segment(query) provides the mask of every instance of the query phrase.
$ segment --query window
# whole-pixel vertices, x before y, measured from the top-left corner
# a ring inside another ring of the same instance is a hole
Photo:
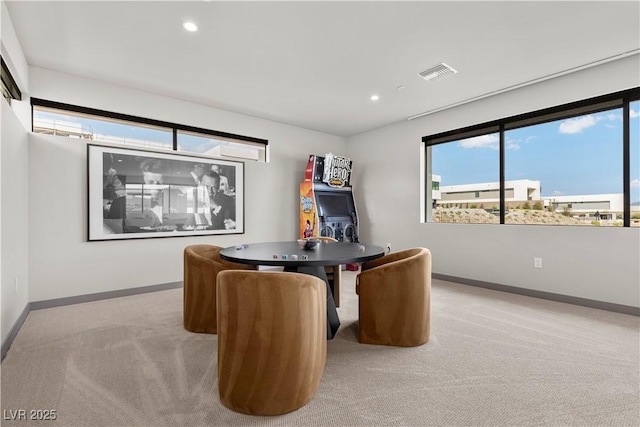
[[[62,110],[45,107],[33,106],[33,131],[37,133],[51,134],[73,138],[85,139],[100,142],[147,147],[150,148],[171,150],[173,146],[173,132],[171,128],[139,124],[133,122]]]
[[[439,143],[428,148],[430,154],[432,170],[429,180],[438,184],[438,192],[432,190],[432,218],[434,222],[497,223],[496,216],[485,210],[499,204],[498,190],[499,140],[498,134],[480,132],[480,134],[461,139]],[[487,192],[488,198],[480,198],[480,192]]]
[[[266,149],[268,141],[261,139],[154,120],[32,98],[33,132],[57,135],[72,138],[115,144],[128,145],[163,150],[181,151],[206,156],[261,161],[267,161]]]
[[[609,226],[640,226],[640,87],[630,90],[431,136],[424,137],[427,181],[438,173],[439,192],[428,191],[426,199],[427,221],[438,222]]]
[[[638,100],[630,103],[629,114],[629,129],[630,149],[629,151],[630,163],[630,225],[636,227],[640,227],[640,101]]]
[[[252,160],[265,161],[266,150],[264,144],[245,141],[240,141],[229,138],[220,137],[194,132],[178,131],[177,137],[178,147],[178,151],[207,155],[218,157],[232,157]]]
[[[11,99],[22,100],[21,93],[3,58],[0,57],[0,64],[1,68],[0,75],[1,85],[3,97],[11,104]]]
[[[561,119],[505,131],[505,180],[513,182],[514,196],[504,201],[509,211],[505,216],[505,224],[593,225],[593,214],[598,210],[602,213],[623,214],[622,150],[623,146],[622,123],[622,108],[616,108]],[[617,225],[608,221],[597,225]]]

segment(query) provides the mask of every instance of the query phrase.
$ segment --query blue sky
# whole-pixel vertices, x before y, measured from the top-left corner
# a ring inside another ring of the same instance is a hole
[[[75,123],[80,125],[83,131],[98,135],[105,135],[125,139],[132,142],[152,142],[156,147],[158,143],[168,148],[172,148],[173,142],[172,130],[157,129],[141,126],[135,126],[102,120],[97,120],[88,118],[36,110],[33,115],[37,119],[55,120],[59,122]],[[228,142],[211,138],[196,136],[179,132],[178,137],[179,149],[194,153],[204,153],[218,145],[223,144],[228,144]]]
[[[542,196],[622,193],[622,108],[604,112],[507,131],[506,140],[505,172],[507,180],[528,179],[541,181]],[[497,133],[434,146],[432,150],[432,161],[433,173],[441,176],[441,186],[488,182],[498,182],[499,142]],[[64,116],[36,110],[35,117],[62,120],[81,124],[83,128],[94,133],[144,141],[160,142],[172,147],[172,132],[73,116]],[[632,202],[640,202],[640,100],[631,104],[631,166]],[[202,153],[225,141],[180,134],[179,139],[180,146],[188,152]]]
[[[527,179],[541,181],[542,196],[622,193],[622,108],[604,112],[507,131],[505,135],[505,174],[507,180]],[[441,186],[499,181],[499,143],[498,134],[491,134],[432,147],[432,163],[433,173],[441,176]],[[631,107],[631,159],[632,203],[640,200],[640,102],[632,102]]]

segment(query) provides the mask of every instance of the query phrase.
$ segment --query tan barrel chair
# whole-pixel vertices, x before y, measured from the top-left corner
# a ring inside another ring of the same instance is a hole
[[[216,295],[216,279],[219,272],[229,269],[255,269],[255,266],[234,263],[225,261],[220,258],[219,253],[222,248],[217,246],[201,244],[188,246],[184,249],[184,281],[183,302],[184,324],[185,329],[192,332],[216,334],[217,330]]]
[[[218,383],[220,400],[227,408],[240,413],[255,415],[276,415],[291,412],[303,406],[315,395],[326,363],[327,339],[326,285],[323,280],[311,275],[271,271],[230,271],[222,271],[218,276],[217,288],[218,336]]]
[[[359,343],[399,346],[419,346],[429,341],[430,331],[431,252],[425,248],[414,248],[386,255],[373,261],[365,262],[362,266],[362,272],[356,277],[356,292],[359,297]]]
[[[340,307],[340,294],[341,272],[341,265],[335,265],[333,266],[326,266],[325,271],[333,296],[336,307]],[[315,237],[306,238],[303,240],[318,240],[322,241],[326,243],[338,242],[338,240],[332,237],[322,236]]]

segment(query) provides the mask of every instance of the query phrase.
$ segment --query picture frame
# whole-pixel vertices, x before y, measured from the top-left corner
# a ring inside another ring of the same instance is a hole
[[[244,162],[221,159],[92,144],[87,144],[88,179],[88,241],[95,241],[167,237],[231,234],[244,234]]]

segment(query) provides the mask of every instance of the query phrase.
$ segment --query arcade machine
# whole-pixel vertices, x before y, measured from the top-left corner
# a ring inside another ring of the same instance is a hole
[[[306,238],[322,236],[334,238],[341,242],[359,243],[358,236],[358,218],[350,181],[352,166],[352,161],[345,157],[335,156],[329,152],[325,157],[310,155],[305,172],[304,180],[300,185],[300,221],[299,228],[300,238]],[[339,292],[340,284],[341,266],[326,267],[329,284],[336,306],[340,306],[340,297]],[[358,270],[358,265],[346,265],[349,270]]]
[[[325,157],[310,155],[305,173],[304,181],[300,185],[300,238],[324,236],[334,238],[339,241],[358,243],[358,220],[355,202],[350,182],[352,166],[352,161],[345,157],[334,156],[330,152]]]

